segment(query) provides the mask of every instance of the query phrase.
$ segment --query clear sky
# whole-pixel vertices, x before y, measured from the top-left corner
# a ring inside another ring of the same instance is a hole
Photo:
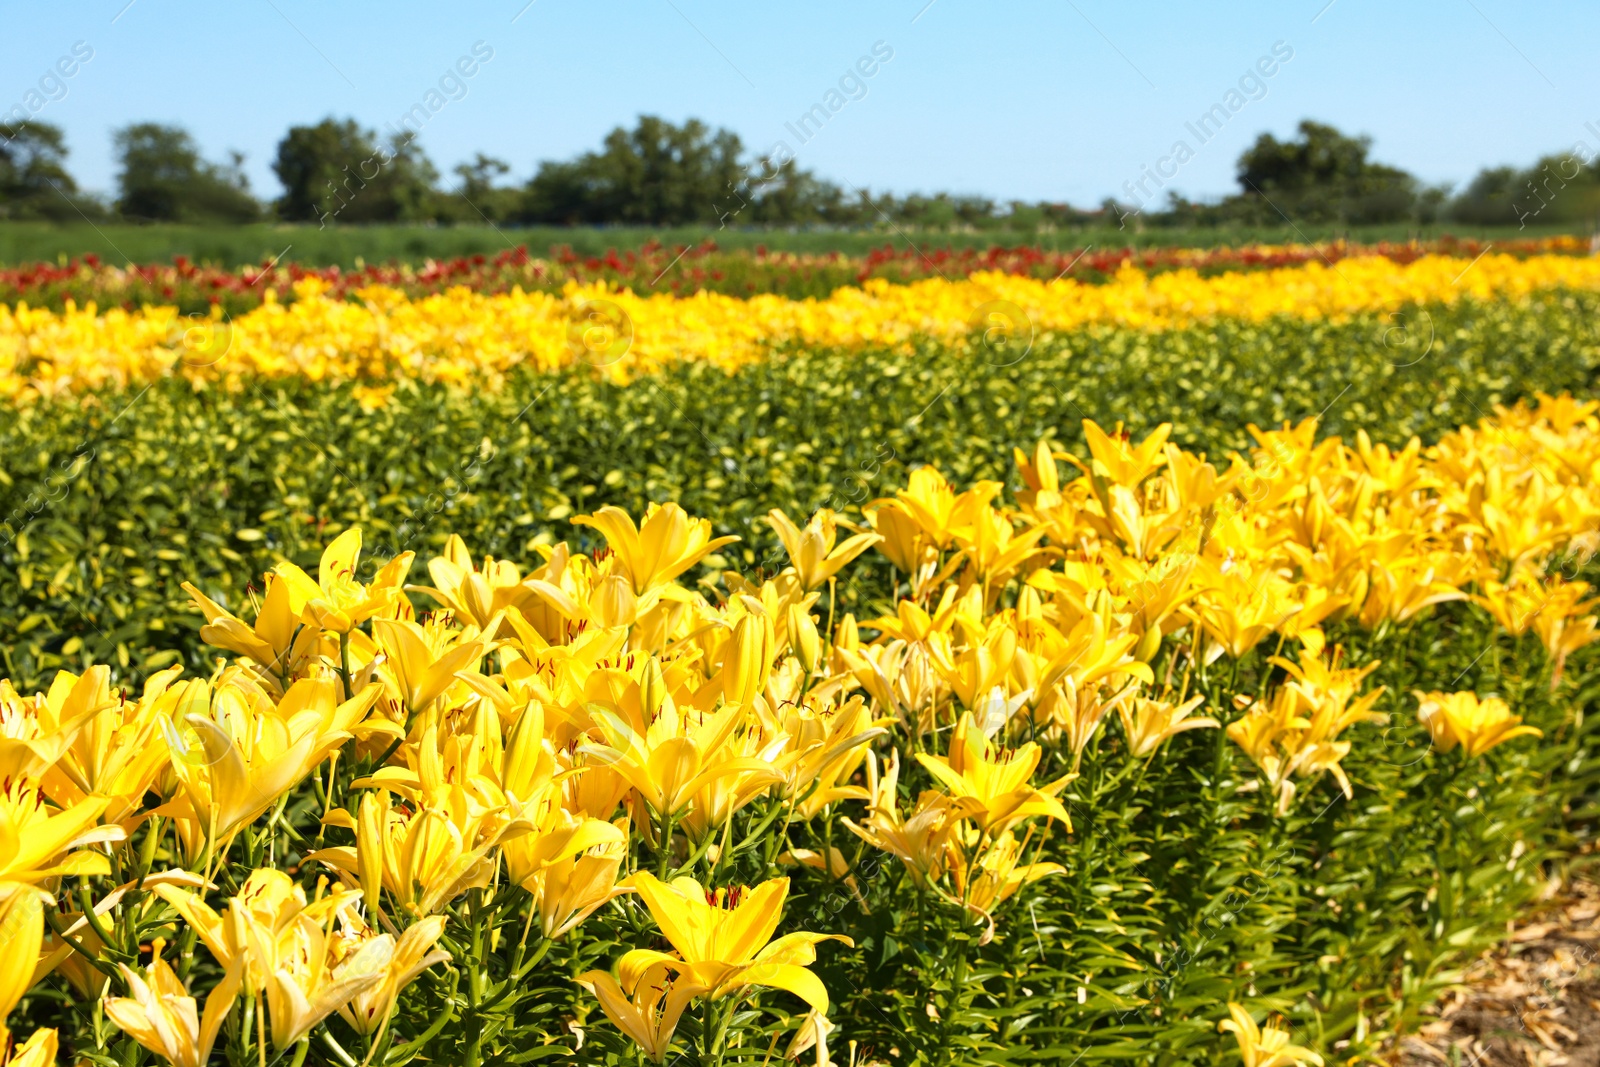
[[[1195,198],[1231,192],[1236,156],[1262,130],[1287,133],[1309,116],[1374,138],[1375,157],[1437,182],[1464,182],[1484,164],[1524,163],[1582,140],[1600,148],[1600,78],[1600,5],[1591,0],[1305,0],[1194,2],[903,0],[750,4],[712,0],[480,0],[316,3],[311,0],[89,0],[47,3],[0,0],[0,113],[21,106],[67,130],[73,172],[90,191],[113,188],[112,129],[134,120],[184,124],[212,159],[240,150],[256,193],[277,195],[270,159],[287,126],[347,114],[376,129],[432,102],[419,141],[442,173],[480,150],[510,162],[516,177],[530,176],[540,159],[569,158],[643,112],[728,126],[753,149],[785,142],[803,165],[844,184],[898,192],[947,190],[995,197],[1097,203],[1186,142],[1194,153],[1165,184]],[[1186,126],[1218,103],[1238,105],[1204,145]],[[787,127],[819,103],[829,118],[803,142]],[[464,56],[472,77],[446,77]]]

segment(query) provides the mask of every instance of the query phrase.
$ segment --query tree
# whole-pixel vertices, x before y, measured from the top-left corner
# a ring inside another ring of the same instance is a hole
[[[739,159],[743,146],[737,135],[725,129],[713,130],[694,118],[679,126],[657,116],[641,116],[633,131],[618,126],[607,135],[599,152],[589,152],[570,162],[543,162],[528,187],[524,213],[528,221],[572,224],[618,222],[665,226],[722,221],[751,177]]]
[[[330,117],[313,126],[292,126],[278,146],[273,168],[285,191],[276,203],[278,216],[288,221],[349,222],[385,222],[430,220],[438,218],[442,210],[435,187],[439,174],[413,139],[381,144],[373,131],[363,129],[352,120],[337,121]]]
[[[1238,160],[1237,171],[1243,202],[1258,204],[1261,216],[1275,218],[1280,210],[1294,219],[1315,222],[1383,222],[1400,220],[1412,214],[1417,194],[1417,180],[1402,170],[1368,160],[1371,138],[1347,136],[1332,126],[1305,119],[1298,125],[1298,138],[1283,142],[1264,132]]]
[[[240,166],[243,157],[236,154],[227,168],[203,161],[191,136],[180,127],[151,123],[135,123],[115,132],[114,146],[119,164],[117,211],[130,218],[163,221],[250,221],[260,216],[260,206],[251,195]]]
[[[842,190],[834,183],[819,179],[810,172],[800,168],[792,158],[780,162],[764,157],[755,166],[741,194],[749,199],[750,207],[735,216],[739,223],[790,226],[837,221],[846,206]]]
[[[14,125],[0,124],[0,218],[24,219],[29,218],[61,219],[79,217],[71,197],[77,192],[77,185],[65,168],[66,147],[63,132],[52,124],[28,122]],[[100,207],[91,201],[84,205],[91,214],[98,214]]]
[[[511,218],[517,211],[520,194],[516,189],[496,184],[497,180],[504,177],[511,169],[508,163],[479,152],[471,163],[461,163],[452,170],[459,178],[459,209],[454,213],[456,218],[469,223],[498,222]]]

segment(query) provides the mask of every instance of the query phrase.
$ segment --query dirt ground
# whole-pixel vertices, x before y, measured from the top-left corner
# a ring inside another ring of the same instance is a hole
[[[1584,876],[1555,891],[1546,906],[1516,927],[1509,943],[1469,968],[1466,988],[1447,997],[1438,1007],[1438,1018],[1402,1041],[1397,1062],[1404,1067],[1600,1067],[1600,871],[1590,868]]]

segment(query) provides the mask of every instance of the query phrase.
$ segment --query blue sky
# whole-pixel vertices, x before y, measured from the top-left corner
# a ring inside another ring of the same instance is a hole
[[[21,105],[67,130],[74,173],[89,190],[108,191],[115,180],[109,133],[127,121],[154,120],[186,125],[212,159],[238,149],[257,193],[277,194],[269,163],[288,125],[347,115],[376,128],[398,121],[480,43],[493,57],[437,95],[419,141],[443,173],[480,150],[504,159],[525,178],[541,159],[570,157],[643,112],[728,126],[755,149],[784,141],[804,165],[842,183],[898,192],[948,190],[1008,199],[1065,199],[1085,206],[1117,194],[1184,140],[1194,153],[1165,185],[1196,197],[1231,192],[1235,157],[1263,129],[1286,135],[1308,116],[1374,137],[1376,157],[1436,182],[1466,181],[1482,164],[1525,162],[1583,139],[1600,148],[1600,71],[1600,3],[1494,0],[1236,0],[1227,4],[898,0],[755,5],[714,0],[462,0],[451,3],[328,4],[301,0],[100,0],[47,4],[10,1],[0,42],[0,113]],[[1202,145],[1185,125],[1220,102],[1264,56],[1269,60],[1222,129]],[[787,127],[814,105],[843,102],[804,144]],[[841,93],[827,96],[876,45],[893,56]],[[53,72],[77,45],[94,53],[67,78]],[[1274,44],[1293,58],[1272,62]]]

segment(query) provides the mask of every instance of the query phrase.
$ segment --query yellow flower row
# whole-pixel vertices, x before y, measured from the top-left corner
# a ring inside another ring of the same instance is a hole
[[[662,935],[579,977],[606,1015],[658,1062],[670,1053],[681,1014],[698,1001],[712,1058],[743,1000],[779,989],[809,1009],[791,1048],[826,1045],[830,996],[812,967],[828,933],[775,933],[790,889],[781,867],[813,867],[858,895],[862,888],[844,848],[792,848],[790,827],[832,821],[896,859],[924,895],[988,937],[1020,891],[1066,869],[1048,858],[1048,832],[1074,832],[1062,795],[1085,760],[1148,766],[1182,732],[1222,729],[1256,767],[1265,807],[1281,816],[1325,775],[1349,798],[1351,735],[1385,717],[1367,680],[1375,665],[1344,666],[1327,626],[1402,627],[1440,603],[1472,599],[1513,635],[1537,634],[1557,687],[1566,657],[1599,638],[1588,587],[1549,565],[1583,562],[1600,546],[1600,425],[1595,404],[1547,397],[1450,435],[1430,449],[1316,439],[1314,424],[1257,433],[1256,453],[1218,465],[1168,444],[1166,425],[1139,444],[1086,422],[1089,455],[1017,454],[1023,490],[1008,504],[997,481],[956,490],[931,466],[865,509],[869,527],[845,538],[827,510],[801,524],[770,514],[790,563],[774,577],[686,576],[728,541],[674,504],[653,506],[640,521],[611,506],[579,520],[604,536],[605,553],[546,547],[530,566],[473,557],[456,537],[412,585],[413,553],[364,569],[359,529],[341,532],[312,574],[284,561],[267,577],[260,600],[230,609],[185,585],[206,622],[200,636],[235,659],[204,679],[171,668],[118,696],[105,666],[59,676],[48,692],[27,698],[0,681],[0,929],[8,930],[15,964],[0,974],[0,1020],[53,971],[147,1049],[186,1067],[202,1064],[237,1002],[258,1012],[248,1060],[300,1046],[335,1013],[364,1038],[420,1028],[395,1010],[400,991],[453,952],[437,946],[453,925],[490,923],[514,950],[517,974],[532,930],[544,948],[591,921],[633,938],[629,924],[599,915],[622,894],[637,893]],[[1439,691],[1416,694],[1418,718],[1439,751],[1463,760],[1536,733],[1503,698]],[[270,867],[255,871],[225,903],[213,892],[232,855],[262,856],[293,793],[316,805],[329,840],[302,860],[327,878],[315,893]],[[112,951],[140,921],[194,932],[221,972],[201,1009],[155,943],[143,977]],[[903,572],[907,592],[883,618],[832,617],[830,583],[873,548]],[[1294,649],[1281,684],[1259,695],[1227,692],[1211,667],[1268,643]],[[1315,1059],[1237,1009],[1227,1029],[1284,1064]],[[64,875],[84,887],[115,872],[128,882],[79,915],[53,897]],[[718,884],[717,871],[739,850],[764,867],[756,889]],[[905,797],[900,776],[920,768],[932,787]],[[483,937],[456,936],[455,952],[482,952]],[[39,897],[63,912],[46,936]]]
[[[702,360],[733,368],[782,345],[905,348],[919,338],[1006,346],[1008,358],[1018,356],[1039,334],[1101,324],[1160,330],[1220,316],[1257,320],[1277,315],[1317,319],[1464,297],[1513,299],[1553,287],[1600,291],[1600,259],[1549,255],[1519,258],[1490,253],[1474,260],[1431,255],[1405,265],[1380,256],[1203,278],[1190,269],[1148,276],[1129,266],[1104,286],[985,273],[953,281],[938,278],[897,286],[877,278],[819,300],[760,295],[746,299],[704,292],[684,297],[571,285],[561,294],[513,292],[489,295],[460,288],[414,300],[381,285],[361,290],[357,301],[331,298],[322,280],[304,279],[289,305],[273,300],[235,319],[184,315],[171,306],[124,309],[0,307],[0,397],[19,398],[142,383],[171,374],[201,382],[298,375],[316,381],[382,382],[402,377],[455,383],[489,378],[522,365],[545,369],[587,363],[622,379],[680,360]]]

